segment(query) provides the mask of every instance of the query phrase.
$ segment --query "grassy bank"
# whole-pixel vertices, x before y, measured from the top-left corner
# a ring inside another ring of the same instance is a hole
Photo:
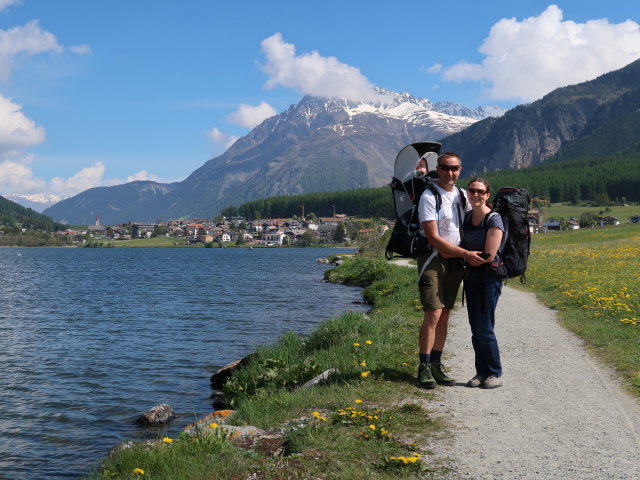
[[[581,336],[596,355],[619,372],[623,378],[626,387],[636,396],[640,398],[640,274],[640,225],[622,225],[617,227],[586,229],[533,236],[533,249],[527,274],[527,287],[536,293],[539,299],[552,308],[559,310],[563,325]]]
[[[215,433],[159,441],[153,447],[138,445],[106,460],[103,470],[94,474],[89,478],[135,478],[143,469],[145,477],[161,479],[178,478],[202,479],[225,478],[246,478],[255,471],[260,479],[301,478],[379,479],[398,478],[439,478],[443,467],[433,462],[427,446],[437,436],[442,434],[440,424],[429,414],[428,407],[432,394],[414,387],[416,332],[422,317],[416,290],[415,270],[389,265],[386,261],[357,258],[326,274],[331,280],[366,286],[364,294],[373,307],[367,315],[348,311],[339,317],[322,323],[309,337],[302,338],[293,333],[285,334],[275,345],[260,348],[246,368],[238,370],[226,385],[225,390],[236,412],[230,419],[232,424],[249,425],[283,434],[286,455],[275,458],[235,448]],[[326,383],[309,389],[299,388],[303,383],[330,368],[335,372]]]

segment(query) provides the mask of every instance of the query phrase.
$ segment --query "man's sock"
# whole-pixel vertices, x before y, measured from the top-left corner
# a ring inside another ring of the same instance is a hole
[[[430,355],[431,355],[431,363],[440,363],[441,361],[442,351],[434,350],[433,349]]]
[[[430,362],[431,354],[427,354],[419,353],[419,363],[424,364],[429,364]]]

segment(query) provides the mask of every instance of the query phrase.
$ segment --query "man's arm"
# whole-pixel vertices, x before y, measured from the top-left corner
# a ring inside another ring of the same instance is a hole
[[[483,252],[465,250],[461,247],[452,244],[440,236],[438,233],[437,225],[435,220],[423,221],[422,224],[428,243],[438,251],[441,257],[446,258],[458,257],[463,259],[472,266],[478,266],[486,262],[485,260],[478,256],[478,254]]]

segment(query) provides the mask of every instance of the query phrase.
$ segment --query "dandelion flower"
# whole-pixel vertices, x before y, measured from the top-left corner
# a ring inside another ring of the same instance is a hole
[[[370,424],[369,427],[371,430],[376,430],[376,426],[374,424]]]
[[[366,362],[365,361],[361,361],[363,362],[360,362],[360,366],[364,366],[362,367],[366,366]]]
[[[370,372],[371,371],[365,371],[360,373],[361,377],[365,378],[369,376]]]
[[[357,399],[356,398],[355,403],[359,404],[363,402],[362,401],[361,399]]]
[[[218,427],[218,424],[214,422],[212,423],[210,423],[209,426],[210,428],[215,429]]]
[[[161,440],[165,443],[168,443],[169,444],[173,442],[173,440],[172,439],[168,437],[165,437]]]
[[[135,468],[134,470],[133,468],[133,473],[139,475],[144,475],[144,470],[140,468]]]
[[[371,345],[373,342],[370,340],[366,340],[366,341],[365,343],[369,345]]]
[[[356,342],[354,343],[353,344],[354,347],[359,347],[360,345],[361,344]]]

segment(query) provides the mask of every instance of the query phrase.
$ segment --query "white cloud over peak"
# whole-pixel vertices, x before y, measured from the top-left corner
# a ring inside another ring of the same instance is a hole
[[[239,137],[235,136],[222,132],[218,128],[214,127],[211,130],[207,131],[207,136],[215,143],[225,148],[225,149],[231,146]]]
[[[269,76],[265,88],[274,88],[278,85],[293,89],[300,93],[323,97],[332,97],[345,98],[355,101],[365,101],[384,102],[391,99],[377,93],[374,87],[358,68],[344,64],[334,57],[323,57],[317,51],[296,55],[295,46],[284,41],[281,33],[276,33],[261,42],[262,51],[266,58],[266,64],[261,65],[261,70]]]
[[[51,33],[40,28],[37,21],[32,21],[24,25],[5,30],[0,29],[0,80],[6,80],[10,75],[14,58],[20,55],[34,55],[45,52],[55,52],[60,53],[63,49],[58,43],[55,36]]]
[[[152,174],[145,170],[142,170],[127,177],[126,182],[127,183],[135,181],[148,181],[146,180],[158,182],[160,178],[156,174]]]
[[[67,179],[56,177],[51,180],[49,186],[50,193],[62,196],[73,196],[85,190],[103,185],[103,176],[106,169],[103,163],[97,161],[93,166],[82,169],[72,176]]]
[[[483,81],[489,84],[489,96],[494,99],[530,101],[540,98],[556,88],[586,81],[629,64],[640,57],[640,25],[630,20],[615,25],[606,19],[590,20],[584,23],[577,23],[570,20],[563,20],[563,12],[557,5],[550,5],[537,17],[532,17],[519,21],[515,18],[499,20],[491,29],[489,35],[478,49],[485,57],[481,64],[462,61],[442,71],[442,79],[455,82],[468,81]]]
[[[226,116],[228,122],[244,128],[253,128],[261,123],[266,119],[277,114],[276,109],[267,103],[262,101],[259,105],[253,106],[246,104],[241,104],[236,111]]]
[[[47,186],[45,181],[34,176],[30,167],[26,164],[19,161],[11,160],[5,160],[0,165],[0,192],[20,194],[29,194],[46,190]]]

